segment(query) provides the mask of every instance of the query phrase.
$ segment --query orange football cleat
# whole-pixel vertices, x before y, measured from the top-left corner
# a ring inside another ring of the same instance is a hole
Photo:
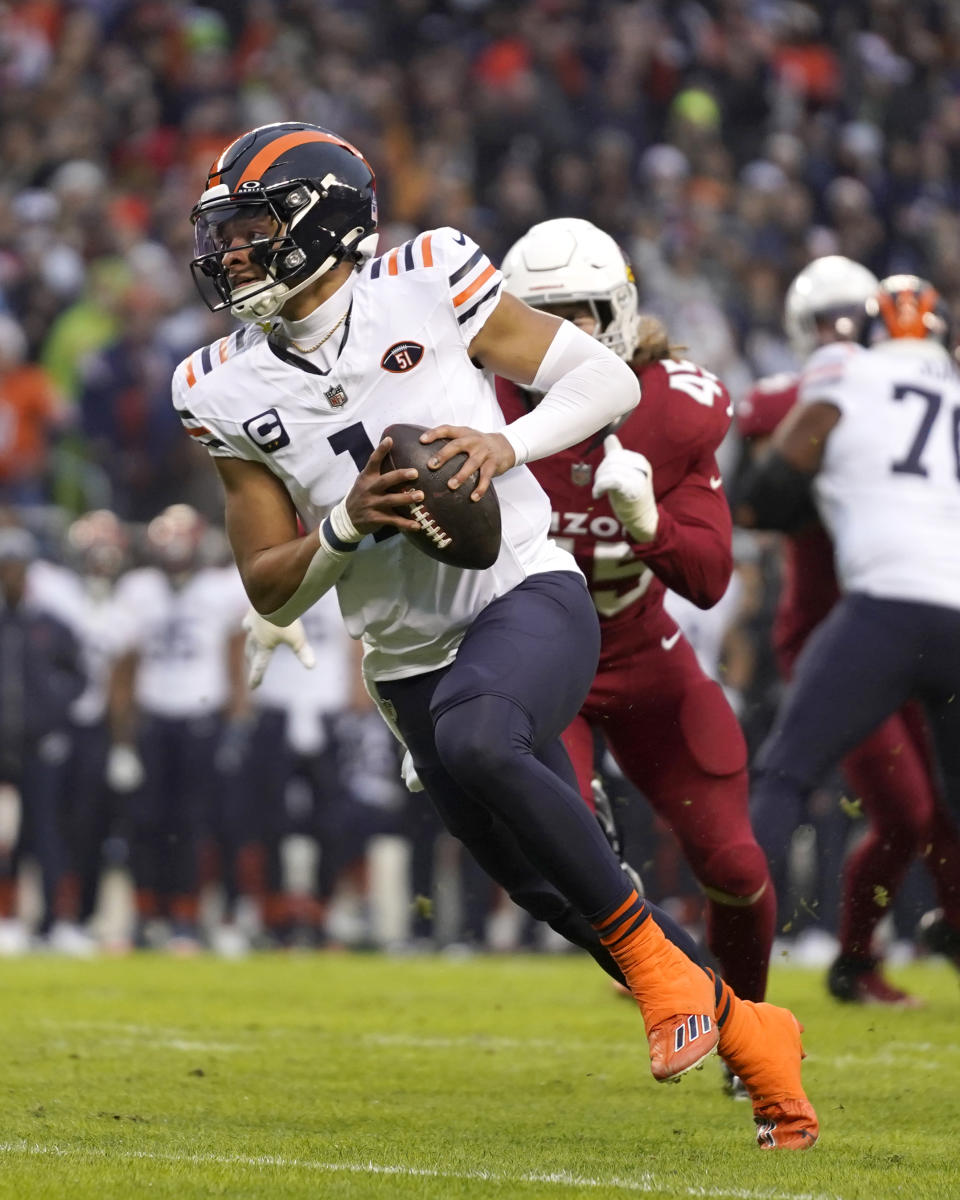
[[[651,1071],[658,1082],[675,1082],[689,1070],[699,1067],[717,1048],[717,1035],[714,1021],[707,1013],[685,1015],[673,1015],[651,1026],[645,1021],[650,1052]]]
[[[595,927],[602,943],[609,948],[641,1010],[648,1039],[652,1074],[660,1082],[671,1081],[701,1064],[717,1047],[718,1034],[715,1016],[715,987],[712,976],[696,964],[666,937],[649,913],[635,890],[616,911]]]
[[[651,1072],[658,1082],[675,1081],[688,1071],[699,1066],[718,1046],[718,1032],[714,1015],[715,1001],[714,986],[708,975],[672,943],[663,938],[661,945],[648,952],[641,979],[630,978],[631,988],[642,1012],[649,1045]],[[660,930],[650,920],[651,932]]]
[[[751,1100],[757,1132],[757,1142],[761,1149],[808,1149],[816,1143],[820,1132],[817,1116],[804,1091],[801,1080],[801,1061],[804,1056],[800,1039],[802,1028],[790,1010],[765,1003],[756,1003],[735,999],[720,1035],[720,1054],[726,1064],[745,1086]]]

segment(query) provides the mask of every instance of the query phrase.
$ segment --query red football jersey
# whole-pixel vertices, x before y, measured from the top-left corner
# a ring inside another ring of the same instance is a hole
[[[773,644],[785,673],[789,673],[795,660],[808,636],[832,608],[840,594],[833,566],[833,548],[827,532],[818,522],[784,539],[783,578],[772,632]],[[736,419],[739,432],[746,438],[769,437],[797,401],[799,376],[783,374],[759,380],[737,408]]]
[[[669,587],[702,607],[710,607],[724,594],[732,569],[732,522],[714,453],[730,426],[732,407],[726,388],[716,377],[686,361],[662,360],[637,371],[643,398],[615,431],[624,448],[643,453],[651,463],[659,514],[658,534],[651,544],[638,544],[629,537],[614,514],[607,497],[592,499],[594,475],[604,456],[603,441],[606,430],[572,448],[528,464],[550,498],[553,511],[552,537],[572,552],[585,575],[601,619],[604,658],[619,647],[626,653],[655,636],[648,619],[661,606],[664,590]],[[515,420],[529,409],[529,395],[512,383],[497,379],[498,398],[507,421]]]
[[[769,437],[796,402],[800,374],[784,372],[757,380],[749,394],[738,403],[736,410],[736,425],[741,438],[756,438]]]

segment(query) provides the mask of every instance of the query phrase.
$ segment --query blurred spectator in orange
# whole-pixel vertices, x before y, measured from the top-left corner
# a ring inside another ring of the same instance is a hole
[[[24,361],[27,348],[26,336],[20,324],[10,316],[0,315],[0,498],[5,503],[28,504],[42,502],[47,499],[51,444],[64,425],[67,413],[51,378],[43,368]]]

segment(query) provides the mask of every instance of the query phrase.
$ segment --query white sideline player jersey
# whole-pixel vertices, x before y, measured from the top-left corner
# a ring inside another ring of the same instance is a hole
[[[240,631],[240,623],[249,606],[236,570],[232,568],[207,568],[197,571],[179,588],[159,568],[146,567],[129,572],[117,585],[117,599],[128,619],[130,642],[128,648],[138,651],[139,661],[136,678],[136,703],[147,713],[173,719],[187,719],[214,714],[224,709],[229,697],[228,642],[232,635]]]
[[[838,577],[844,591],[960,608],[960,375],[948,351],[936,343],[911,339],[885,341],[868,350],[847,344],[826,346],[811,358],[800,380],[799,402],[825,401],[839,408],[842,417],[830,434],[814,489],[821,515],[833,538]]]
[[[67,567],[39,559],[30,564],[27,575],[27,596],[33,604],[57,618],[71,630],[79,644],[87,682],[83,692],[71,705],[70,716],[77,724],[87,726],[97,723],[106,716],[109,676],[113,661],[124,651],[128,643],[127,622],[109,584],[101,591],[92,585],[101,581],[87,581]]]
[[[348,492],[388,424],[455,424],[492,432],[504,427],[491,376],[471,363],[467,348],[499,302],[503,276],[469,238],[448,227],[427,232],[371,261],[329,300],[332,327],[343,303],[350,303],[347,318],[317,356],[291,352],[283,339],[250,326],[190,356],[178,367],[173,380],[174,403],[188,432],[215,456],[231,456],[264,464],[284,483],[306,527],[313,529]],[[494,481],[502,514],[503,539],[499,560],[488,571],[463,571],[434,561],[388,528],[363,539],[336,586],[349,634],[364,638],[365,672],[374,679],[398,678],[433,670],[451,661],[468,625],[489,602],[513,588],[531,573],[558,569],[578,571],[573,558],[548,539],[551,504],[529,470],[520,466]]]
[[[345,711],[351,702],[358,672],[355,656],[355,644],[347,634],[338,605],[335,592],[331,590],[320,598],[302,617],[305,634],[315,653],[316,665],[306,671],[289,647],[281,643],[273,653],[260,684],[252,693],[254,705],[284,710],[287,715],[287,738],[294,750],[302,754],[318,753],[327,741],[322,716]]]

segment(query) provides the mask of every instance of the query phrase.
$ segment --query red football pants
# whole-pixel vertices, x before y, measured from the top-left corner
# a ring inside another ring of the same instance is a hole
[[[775,897],[766,859],[755,838],[748,815],[747,750],[740,726],[719,685],[703,674],[691,645],[681,636],[675,640],[676,624],[664,613],[646,625],[647,644],[630,654],[601,655],[599,671],[582,710],[563,738],[575,770],[582,795],[589,804],[594,760],[593,729],[599,729],[626,778],[643,794],[677,840],[698,882],[707,892],[707,940],[725,978],[742,998],[762,1000],[776,915]]]

